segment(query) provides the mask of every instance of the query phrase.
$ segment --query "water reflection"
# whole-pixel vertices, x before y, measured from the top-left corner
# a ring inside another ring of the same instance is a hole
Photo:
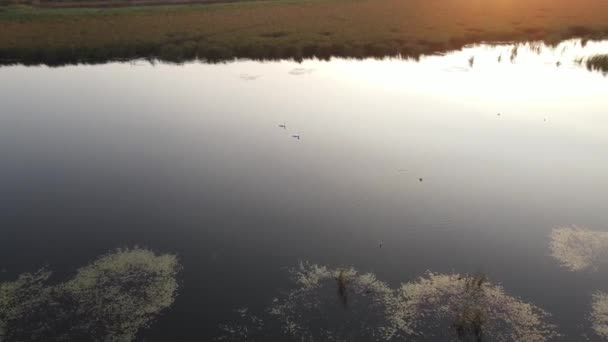
[[[488,72],[488,68],[496,68],[503,63],[517,64],[522,67],[531,68],[537,68],[543,66],[550,66],[557,68],[564,66],[570,68],[581,66],[586,66],[588,70],[606,72],[608,65],[605,53],[608,52],[608,41],[595,41],[591,42],[577,39],[562,42],[555,45],[548,45],[542,42],[529,42],[514,44],[481,44],[468,46],[460,51],[447,53],[455,59],[458,55],[461,63],[452,67],[456,71],[464,71],[474,68],[482,68]]]
[[[551,255],[560,262],[562,266],[566,267],[572,271],[578,271],[590,268],[595,268],[601,263],[605,262],[608,257],[608,232],[595,231],[581,227],[574,226],[570,227],[564,227],[553,229],[550,237],[551,241],[550,243]]]
[[[608,72],[608,54],[604,54],[602,55],[596,55],[592,56],[587,59],[586,59],[585,63],[588,69],[594,71],[599,71],[603,73],[605,76]]]
[[[251,338],[250,332],[260,332],[274,324],[279,326],[284,338],[289,338],[300,341],[347,341],[351,340],[382,341],[436,337],[442,340],[469,341],[546,341],[558,336],[555,326],[547,322],[549,314],[537,307],[507,294],[500,286],[493,284],[482,274],[467,275],[427,273],[414,281],[403,284],[394,290],[371,273],[361,273],[353,268],[332,269],[325,266],[304,263],[292,271],[297,287],[279,298],[274,299],[264,319],[241,310],[241,324],[223,326],[225,334],[217,340],[234,340]]]
[[[177,293],[178,286],[176,277],[180,267],[176,256],[167,254],[157,255],[148,250],[136,248],[115,251],[100,257],[92,263],[78,270],[75,277],[63,283],[49,285],[50,271],[43,269],[33,273],[21,274],[16,281],[0,284],[0,341],[132,341],[140,329],[147,327],[161,311],[171,306]]]
[[[454,69],[465,71],[478,65],[479,53],[485,54],[491,51],[491,60],[497,65],[507,60],[511,63],[529,63],[531,54],[541,58],[542,62],[558,67],[565,65],[584,65],[591,71],[608,72],[608,40],[591,40],[582,38],[565,40],[560,42],[547,42],[541,41],[470,44],[458,44],[441,48],[432,48],[414,53],[406,51],[363,51],[356,49],[350,52],[313,49],[309,51],[293,54],[291,50],[286,50],[284,54],[276,54],[276,51],[267,52],[261,51],[252,55],[248,53],[233,53],[219,54],[214,50],[205,50],[198,53],[183,53],[177,46],[161,53],[148,51],[142,55],[132,52],[122,55],[126,51],[106,52],[96,57],[95,52],[86,50],[78,51],[70,50],[63,53],[56,51],[15,51],[13,57],[0,59],[0,65],[39,65],[60,66],[74,64],[93,64],[113,62],[127,62],[135,65],[134,61],[146,61],[153,65],[159,62],[178,64],[194,61],[209,63],[233,62],[242,59],[261,61],[270,61],[285,60],[301,62],[308,59],[329,60],[333,58],[354,59],[399,59],[416,61],[429,56],[465,53],[465,63],[461,66],[455,66]],[[300,67],[290,70],[290,75],[307,75],[312,73],[315,69]],[[241,74],[241,80],[256,80],[260,75]],[[527,60],[522,62],[521,56]],[[487,59],[485,65],[489,64]]]
[[[477,46],[443,56],[427,56],[418,61],[388,60],[350,60],[261,63],[246,61],[216,65],[200,64],[132,67],[128,64],[55,69],[14,67],[0,69],[3,98],[1,133],[4,234],[0,244],[5,278],[28,268],[41,255],[58,269],[72,269],[65,259],[84,259],[91,250],[132,241],[180,251],[186,264],[188,285],[170,316],[141,335],[149,340],[211,340],[219,323],[228,321],[231,307],[246,303],[250,308],[238,313],[248,334],[258,333],[263,342],[282,339],[263,338],[267,331],[283,332],[282,320],[258,309],[283,286],[280,268],[301,258],[319,260],[335,265],[356,264],[376,273],[383,281],[409,280],[427,270],[487,270],[519,296],[555,313],[561,331],[568,336],[581,336],[580,319],[589,315],[592,290],[607,290],[604,274],[577,277],[556,267],[547,267],[547,231],[554,222],[584,221],[596,227],[606,226],[605,203],[607,179],[605,78],[571,63],[571,58],[603,49],[600,43],[577,43],[563,50],[520,47],[514,64],[510,63],[511,46]],[[317,321],[301,325],[315,336],[349,337],[347,328],[364,329],[353,324],[372,321],[365,331],[379,340],[392,331],[405,339],[438,340],[494,336],[487,310],[468,305],[437,318],[435,331],[422,319],[407,332],[416,317],[391,315],[383,298],[376,299],[377,312],[364,312],[362,305],[372,294],[354,294],[359,277],[349,279],[347,269],[339,268],[316,289],[296,298],[305,303],[325,288]],[[299,67],[315,70],[309,75],[296,77],[288,72]],[[295,305],[292,323],[302,323],[301,306]],[[287,297],[277,293],[276,307],[290,304]],[[262,75],[255,81],[243,81],[238,75]],[[466,296],[481,297],[473,285]],[[395,317],[401,317],[409,325],[400,327]],[[438,338],[418,336],[429,330]],[[332,324],[322,324],[330,311]],[[469,68],[467,60],[474,55],[474,66]],[[303,133],[300,142],[290,135]],[[340,287],[339,270],[344,270]]]

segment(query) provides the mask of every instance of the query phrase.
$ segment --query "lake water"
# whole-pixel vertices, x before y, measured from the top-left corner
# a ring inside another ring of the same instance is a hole
[[[144,61],[53,68],[14,66],[0,68],[0,281],[14,281],[18,275],[45,267],[53,271],[51,283],[74,276],[76,270],[114,248],[140,246],[159,253],[177,254],[182,268],[178,275],[179,288],[174,303],[136,336],[143,341],[206,341],[229,334],[236,323],[253,312],[266,323],[267,340],[286,340],[280,321],[273,325],[269,309],[296,287],[289,271],[301,261],[337,269],[349,267],[373,274],[391,288],[419,279],[427,270],[441,274],[484,274],[492,285],[501,285],[506,294],[550,313],[546,318],[563,341],[600,340],[603,321],[597,321],[598,293],[608,290],[603,232],[608,231],[608,77],[579,65],[574,59],[608,51],[608,42],[569,41],[554,47],[532,44],[469,47],[457,52],[413,60],[317,60],[270,62],[237,61],[223,64],[152,65]],[[292,308],[291,319],[311,329],[337,320],[348,329],[376,323],[340,320],[350,310],[332,289],[321,304],[331,307],[331,321],[317,323]],[[441,321],[436,330],[405,336],[403,340],[444,341],[455,324]],[[561,251],[556,228],[575,226],[588,228],[565,230],[572,235]],[[323,335],[354,341],[369,339],[339,333]]]

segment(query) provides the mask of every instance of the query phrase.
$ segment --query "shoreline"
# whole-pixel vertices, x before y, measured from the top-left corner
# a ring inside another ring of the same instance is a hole
[[[77,64],[82,62],[101,63],[114,60],[153,59],[176,63],[198,59],[215,62],[237,59],[268,60],[289,59],[298,61],[309,58],[328,59],[332,57],[359,58],[405,57],[411,58],[457,50],[469,44],[500,42],[514,43],[540,41],[553,45],[568,39],[602,40],[608,38],[608,1],[586,0],[573,4],[566,0],[513,0],[512,7],[495,4],[478,3],[473,0],[446,0],[439,3],[422,0],[287,0],[231,2],[184,5],[98,8],[36,8],[20,6],[0,8],[0,64],[51,65]],[[473,4],[467,8],[463,3]]]
[[[28,0],[16,2],[4,2],[0,0],[0,10],[3,6],[7,7],[16,6],[28,6],[37,9],[75,9],[80,8],[99,9],[135,7],[169,6],[190,5],[206,5],[230,3],[245,1],[257,1],[255,0],[84,0],[80,1],[68,0],[50,1],[32,0]]]

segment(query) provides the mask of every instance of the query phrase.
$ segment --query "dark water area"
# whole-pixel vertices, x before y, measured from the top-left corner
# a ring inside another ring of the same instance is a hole
[[[547,320],[561,336],[535,340],[601,340],[592,315],[593,295],[608,288],[602,232],[608,232],[608,134],[608,79],[599,72],[589,72],[575,59],[607,51],[607,43],[571,41],[556,47],[522,45],[513,58],[513,46],[474,46],[448,55],[423,57],[420,61],[392,60],[319,60],[263,62],[243,61],[221,64],[152,65],[144,61],[56,68],[15,66],[0,68],[0,282],[14,281],[20,274],[46,267],[53,272],[49,282],[58,283],[75,276],[77,270],[115,248],[139,246],[156,252],[176,255],[181,266],[175,302],[136,336],[139,341],[209,341],[226,333],[219,326],[236,322],[244,308],[261,316],[274,301],[295,287],[288,271],[302,261],[372,273],[390,288],[418,280],[427,270],[441,274],[482,274],[508,294],[549,313]],[[560,232],[586,235],[564,251],[554,228],[574,226],[589,228]],[[443,341],[445,334],[414,334],[402,340]],[[340,309],[340,297],[332,289],[326,299]],[[592,253],[575,249],[585,247],[589,235]]]

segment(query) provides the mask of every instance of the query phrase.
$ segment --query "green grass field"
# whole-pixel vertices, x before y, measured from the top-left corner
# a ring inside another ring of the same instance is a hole
[[[275,0],[205,5],[187,5],[98,9],[93,8],[45,9],[26,7],[7,7],[0,9],[0,58],[5,64],[15,60],[28,64],[62,64],[82,61],[99,62],[116,59],[139,58],[158,58],[169,61],[180,61],[197,58],[215,61],[238,57],[260,59],[292,58],[297,60],[308,57],[328,58],[332,56],[352,57],[415,56],[459,48],[466,44],[479,42],[541,40],[551,43],[574,37],[600,39],[608,37],[608,0],[497,0],[493,1],[471,0]]]

